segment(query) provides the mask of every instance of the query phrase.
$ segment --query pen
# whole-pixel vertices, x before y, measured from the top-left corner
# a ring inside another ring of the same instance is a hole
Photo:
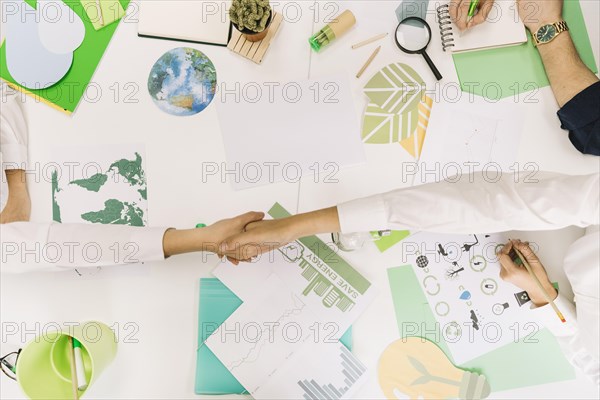
[[[467,23],[468,23],[471,21],[474,16],[475,15],[477,6],[478,6],[479,0],[471,0],[470,3],[469,10],[468,8]]]

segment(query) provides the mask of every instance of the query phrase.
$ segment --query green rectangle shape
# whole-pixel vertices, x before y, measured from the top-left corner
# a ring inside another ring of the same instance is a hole
[[[546,329],[541,329],[536,335],[537,343],[525,343],[521,341],[509,344],[485,354],[460,366],[461,368],[482,373],[489,382],[493,391],[501,391],[559,381],[575,379],[575,372],[564,356],[561,349],[554,336]],[[410,265],[388,269],[388,275],[399,331],[401,337],[409,329],[417,327],[420,331],[433,330],[437,326],[437,322],[425,295],[421,289],[418,279]],[[448,347],[440,333],[440,342],[436,344],[451,358]],[[426,336],[430,341],[432,335]],[[405,336],[421,336],[417,334]]]
[[[96,31],[82,5],[79,0],[64,0],[65,4],[69,7],[82,19],[85,29],[85,37],[81,45],[74,51],[72,66],[65,76],[56,84],[47,88],[37,90],[24,88],[15,82],[8,70],[6,64],[6,39],[0,48],[0,78],[4,80],[17,89],[69,114],[73,112],[83,97],[97,67],[109,43],[119,24],[114,23],[100,30]],[[120,0],[120,3],[126,10],[130,0]],[[35,8],[37,2],[33,0],[27,0],[28,4]],[[95,90],[94,96],[98,95]]]
[[[393,230],[390,235],[382,237],[374,242],[376,246],[380,252],[384,252],[410,235],[410,232],[406,230],[400,231]]]
[[[522,45],[453,54],[453,58],[461,86],[462,91],[479,95],[492,99],[498,99],[517,95],[524,92],[547,86],[549,82],[539,53],[533,44],[531,37],[528,31],[528,42]],[[568,23],[570,35],[581,58],[587,67],[595,73],[598,71],[579,1],[575,0],[565,0],[563,8],[563,18]]]
[[[298,240],[309,249],[341,277],[349,283],[359,294],[364,294],[372,284],[321,240],[315,236],[307,236]],[[278,203],[275,203],[268,213],[272,217],[277,219],[292,216],[289,212]]]
[[[200,278],[200,286],[198,342],[195,388],[195,393],[201,395],[246,394],[248,393],[239,382],[204,343],[213,332],[242,305],[242,301],[217,278]],[[339,340],[347,349],[352,350],[352,328],[351,326]]]

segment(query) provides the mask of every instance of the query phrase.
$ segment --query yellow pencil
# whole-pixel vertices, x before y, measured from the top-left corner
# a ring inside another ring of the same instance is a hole
[[[513,246],[513,248],[521,260],[523,264],[536,283],[538,287],[541,291],[546,299],[562,322],[565,324],[566,320],[563,315],[557,307],[546,290],[544,288],[541,283],[524,256],[517,248]]]
[[[358,72],[356,76],[356,78],[360,78],[360,77],[364,72],[376,56],[380,50],[382,46],[378,46],[375,50],[367,60],[366,62],[363,66]]]

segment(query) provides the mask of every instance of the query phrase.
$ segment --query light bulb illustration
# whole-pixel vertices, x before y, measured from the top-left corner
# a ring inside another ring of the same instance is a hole
[[[383,353],[379,361],[378,372],[379,384],[386,398],[390,400],[397,400],[401,394],[408,395],[412,400],[421,397],[426,399],[433,398],[439,399],[452,398],[468,400],[484,399],[490,395],[490,387],[485,376],[455,367],[438,346],[426,339],[414,337],[397,340],[390,344]]]

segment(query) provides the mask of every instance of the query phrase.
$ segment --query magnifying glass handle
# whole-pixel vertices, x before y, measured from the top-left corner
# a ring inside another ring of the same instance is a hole
[[[422,54],[430,68],[434,74],[434,75],[438,81],[442,79],[442,76],[437,68],[434,64],[433,62],[425,51],[423,51]]]

